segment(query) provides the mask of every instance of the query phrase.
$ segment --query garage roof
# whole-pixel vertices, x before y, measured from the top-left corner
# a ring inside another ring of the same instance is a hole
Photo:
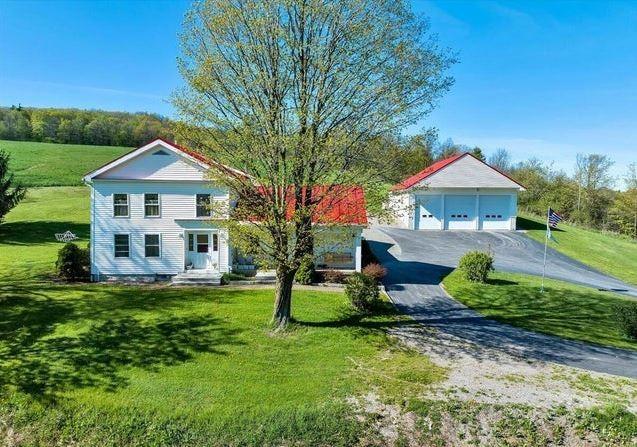
[[[446,181],[444,185],[439,185],[446,187],[501,187],[518,188],[525,191],[524,186],[506,174],[491,166],[468,152],[465,152],[440,160],[421,171],[409,177],[392,187],[392,191],[400,191],[409,189],[420,184],[425,180],[455,164],[460,160],[472,161],[468,167],[471,175],[464,175],[460,172],[453,172],[457,178],[457,181],[463,184],[454,184],[454,179]],[[485,177],[499,177],[497,184],[486,181]],[[453,169],[450,171],[457,171]]]

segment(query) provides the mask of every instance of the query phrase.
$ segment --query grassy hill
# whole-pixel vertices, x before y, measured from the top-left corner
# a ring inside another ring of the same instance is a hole
[[[559,229],[552,232],[557,242],[550,241],[549,246],[588,265],[632,284],[637,284],[637,243],[627,238],[608,234],[603,234],[597,231],[580,228],[560,223]],[[530,237],[544,243],[546,227],[543,218],[526,215],[518,218],[518,228],[526,229]]]
[[[8,152],[11,156],[10,167],[18,180],[27,186],[72,186],[82,184],[82,176],[88,172],[121,155],[131,150],[131,148],[107,146],[76,145],[32,142],[0,140],[0,148]]]

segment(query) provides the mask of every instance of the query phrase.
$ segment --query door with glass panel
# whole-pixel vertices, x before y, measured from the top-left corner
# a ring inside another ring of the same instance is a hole
[[[214,270],[218,269],[218,236],[216,233],[204,232],[190,232],[188,235],[188,247],[187,254],[188,264],[191,264],[193,269],[197,269]]]

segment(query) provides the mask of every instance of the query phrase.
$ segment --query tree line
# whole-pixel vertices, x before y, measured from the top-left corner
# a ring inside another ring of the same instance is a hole
[[[535,157],[514,164],[507,149],[498,149],[487,158],[480,147],[455,144],[451,139],[440,143],[436,130],[429,130],[409,137],[394,137],[379,139],[373,147],[373,157],[379,161],[379,169],[383,169],[388,183],[396,183],[439,160],[461,152],[469,152],[505,173],[525,186],[526,190],[519,195],[518,205],[522,211],[541,216],[546,215],[548,207],[552,207],[571,223],[599,230],[623,234],[637,239],[637,163],[631,164],[622,178],[616,179],[609,173],[614,161],[606,154],[579,154],[574,161],[574,169],[571,175]]]
[[[173,138],[171,121],[163,116],[142,112],[138,113],[112,112],[97,110],[65,109],[58,108],[35,108],[18,106],[0,107],[0,139],[11,140],[76,144],[137,147],[156,137]]]

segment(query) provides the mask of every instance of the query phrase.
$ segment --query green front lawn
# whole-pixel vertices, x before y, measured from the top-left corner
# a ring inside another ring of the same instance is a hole
[[[17,180],[28,186],[60,186],[81,185],[83,176],[90,171],[130,151],[132,148],[106,146],[79,145],[48,143],[0,140],[0,150],[4,150],[10,154],[10,168],[15,174]]]
[[[83,187],[31,189],[28,198],[9,214],[0,229],[0,436],[4,438],[8,426],[23,445],[281,445],[350,445],[366,434],[370,426],[356,418],[347,397],[365,395],[371,388],[392,396],[422,392],[428,385],[442,379],[446,372],[418,353],[397,347],[386,335],[386,328],[407,323],[388,306],[376,316],[355,315],[341,292],[294,291],[293,314],[297,321],[287,333],[273,334],[268,324],[272,309],[274,289],[186,288],[92,284],[67,285],[50,280],[55,257],[62,244],[54,241],[54,233],[70,229],[86,240],[88,233],[88,190]]]
[[[540,294],[541,278],[533,276],[498,272],[492,273],[487,284],[472,283],[464,279],[460,271],[456,270],[446,277],[443,283],[449,294],[462,303],[488,317],[514,326],[575,340],[622,348],[637,349],[637,341],[629,339],[622,334],[616,324],[612,309],[615,303],[626,300],[617,294],[601,292],[559,281],[546,279],[545,284],[545,292]]]
[[[557,230],[553,230],[553,235],[558,242],[550,241],[549,246],[592,267],[630,283],[637,285],[637,242],[624,237],[601,233],[597,231],[580,228],[560,223]],[[527,234],[534,239],[544,243],[546,231],[545,219],[526,215],[518,218],[518,228],[527,230]]]

